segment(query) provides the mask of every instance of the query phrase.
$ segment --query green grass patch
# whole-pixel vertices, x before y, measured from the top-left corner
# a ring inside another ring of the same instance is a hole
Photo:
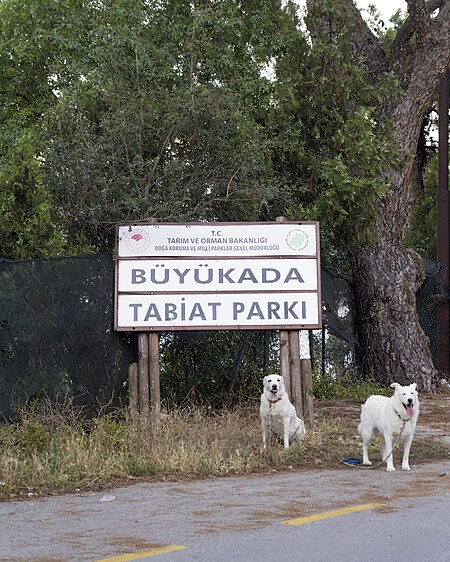
[[[315,398],[320,401],[333,399],[340,400],[351,400],[363,402],[372,394],[379,394],[389,396],[393,393],[380,386],[371,379],[359,380],[345,380],[343,377],[335,378],[328,373],[313,375],[313,393]]]

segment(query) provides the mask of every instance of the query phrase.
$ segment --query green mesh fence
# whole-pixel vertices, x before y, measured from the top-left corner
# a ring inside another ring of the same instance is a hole
[[[63,401],[69,398],[89,412],[95,412],[106,404],[117,405],[126,403],[128,366],[137,359],[136,334],[114,332],[113,326],[114,262],[110,254],[79,258],[57,258],[48,260],[18,261],[0,260],[0,419],[10,419],[17,407],[28,403],[37,397]],[[224,403],[232,393],[244,399],[258,394],[261,376],[278,367],[278,333],[262,331],[243,332],[215,332],[163,333],[160,341],[162,397],[173,403],[193,394],[200,395],[215,406]],[[353,328],[353,309],[349,282],[322,268],[322,295],[326,338],[318,346],[311,345],[313,368],[318,373],[327,367],[326,355],[337,366],[357,372],[355,347],[357,343]],[[425,260],[427,278],[417,296],[417,307],[422,326],[429,339],[433,358],[437,357],[437,303],[448,297],[445,273],[439,264]],[[314,338],[322,336],[317,331]]]
[[[424,263],[426,278],[417,295],[417,309],[421,325],[430,342],[430,347],[434,363],[437,365],[438,357],[441,351],[438,346],[443,344],[438,342],[438,331],[444,329],[439,324],[440,320],[438,316],[438,304],[448,302],[450,296],[450,292],[447,280],[448,278],[448,273],[443,265],[433,260],[425,259]],[[447,347],[450,346],[450,342],[447,342]]]
[[[48,396],[51,400],[65,400],[71,397],[76,404],[92,410],[101,404],[121,402],[126,381],[128,364],[133,360],[136,347],[129,334],[116,334],[113,329],[113,297],[114,267],[111,255],[99,255],[94,257],[41,260],[14,262],[2,260],[0,264],[0,416],[7,419],[11,416],[13,407],[25,404],[36,397]]]

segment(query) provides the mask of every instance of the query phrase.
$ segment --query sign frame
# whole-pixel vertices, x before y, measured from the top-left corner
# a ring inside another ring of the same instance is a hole
[[[171,223],[139,222],[117,225],[116,230],[116,246],[114,300],[114,327],[116,331],[141,332],[223,330],[291,330],[320,329],[322,320],[321,302],[319,223],[315,221],[285,221],[281,222],[257,222]],[[233,294],[244,307],[251,302],[240,318],[236,316],[240,306],[232,307],[236,313],[231,322],[221,322],[211,318],[205,320],[202,304],[206,298],[211,301],[209,310],[220,311],[221,299],[227,306]],[[180,298],[189,303],[192,296],[197,296],[197,306],[190,314],[180,307]],[[124,284],[122,271],[140,271],[134,274],[134,287],[130,287],[130,279]],[[130,314],[123,314],[123,303],[127,302],[135,315],[130,322]],[[307,284],[303,287],[297,281],[302,278],[302,269],[309,272]],[[272,284],[280,269],[285,277],[280,284]],[[144,308],[148,306],[146,314],[148,320],[135,321]],[[315,280],[311,281],[311,262],[314,262]],[[299,303],[308,301],[308,312],[304,314],[305,306]],[[277,309],[279,298],[284,303]],[[177,319],[175,301],[179,305]],[[208,283],[207,269],[212,281]],[[130,296],[136,301],[130,305]],[[256,273],[252,275],[252,262]],[[185,320],[179,325],[182,316]],[[172,281],[165,283],[166,278]]]

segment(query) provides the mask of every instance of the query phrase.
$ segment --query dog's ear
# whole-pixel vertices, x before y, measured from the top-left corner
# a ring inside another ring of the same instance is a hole
[[[416,389],[417,391],[417,384],[416,383],[412,383],[411,385],[415,391]]]
[[[394,390],[398,390],[398,387],[399,389],[401,385],[399,383],[395,382],[391,384],[390,387],[396,389]]]

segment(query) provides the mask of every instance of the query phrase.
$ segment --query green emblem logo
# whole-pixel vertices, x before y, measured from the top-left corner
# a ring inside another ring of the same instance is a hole
[[[290,248],[296,251],[300,251],[305,248],[308,244],[309,240],[307,235],[304,231],[299,229],[296,229],[289,232],[286,238],[287,243]]]

